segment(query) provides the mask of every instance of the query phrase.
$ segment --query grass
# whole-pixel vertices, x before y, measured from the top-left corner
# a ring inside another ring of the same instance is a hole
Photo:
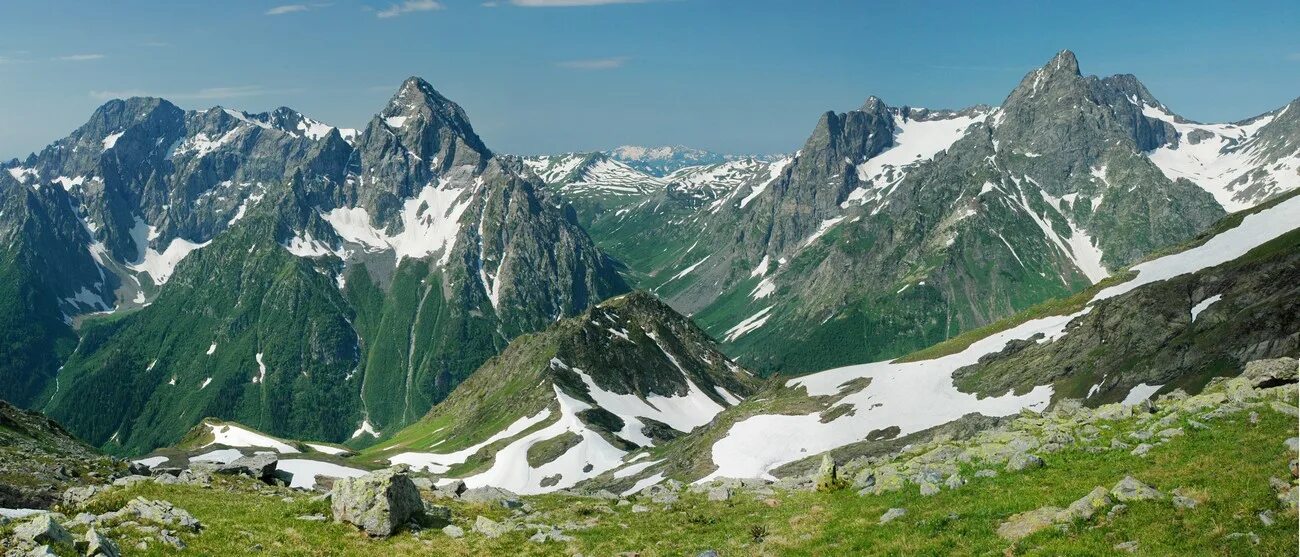
[[[528,543],[532,530],[514,531],[494,541],[469,531],[478,514],[500,521],[508,515],[503,508],[452,502],[453,522],[469,532],[463,539],[451,539],[436,531],[401,533],[389,539],[370,540],[349,525],[297,520],[297,515],[330,514],[326,503],[268,488],[260,495],[245,485],[221,477],[213,489],[146,483],[112,493],[93,502],[100,512],[136,496],[169,500],[192,514],[206,525],[202,534],[184,536],[191,554],[243,554],[258,545],[264,555],[612,555],[634,550],[643,556],[692,555],[711,548],[723,555],[1091,555],[1114,554],[1113,545],[1136,540],[1143,555],[1294,555],[1298,525],[1294,514],[1280,510],[1267,479],[1286,476],[1290,455],[1281,440],[1296,434],[1296,418],[1264,408],[1257,425],[1250,424],[1244,412],[1216,420],[1208,430],[1187,430],[1187,434],[1155,449],[1144,459],[1120,450],[1094,454],[1077,447],[1046,455],[1046,468],[973,481],[960,489],[922,498],[914,487],[886,495],[861,497],[849,489],[832,493],[782,492],[768,499],[741,494],[726,502],[709,502],[700,494],[683,493],[681,501],[667,508],[641,500],[652,512],[632,513],[632,506],[555,494],[525,498],[539,513],[531,520],[551,524],[596,520],[588,529],[565,529],[574,542]],[[1181,486],[1203,500],[1195,509],[1177,510],[1167,501],[1130,503],[1125,513],[1072,524],[1068,531],[1046,530],[1012,544],[996,536],[996,529],[1008,516],[1047,505],[1064,507],[1096,486],[1109,487],[1130,474],[1168,493]],[[878,518],[893,506],[907,509],[907,515],[881,526]],[[1231,532],[1254,532],[1262,539],[1259,545],[1224,538]],[[1272,510],[1277,522],[1266,528],[1256,516],[1262,510]],[[140,555],[169,555],[175,552],[154,544]]]

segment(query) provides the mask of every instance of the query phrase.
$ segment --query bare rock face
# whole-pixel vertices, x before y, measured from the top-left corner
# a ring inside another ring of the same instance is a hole
[[[1300,366],[1295,358],[1284,357],[1274,359],[1256,360],[1247,363],[1243,375],[1255,388],[1264,388],[1282,385],[1289,383],[1296,383],[1300,374]]]
[[[335,522],[348,522],[365,531],[368,535],[377,537],[390,536],[401,526],[424,515],[424,506],[417,488],[405,471],[389,469],[375,472],[361,477],[340,479],[335,482],[332,498],[332,510]]]

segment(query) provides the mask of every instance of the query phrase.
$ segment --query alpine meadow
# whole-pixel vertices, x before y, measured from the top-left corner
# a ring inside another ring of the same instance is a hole
[[[346,0],[330,3],[101,3],[63,0],[11,7],[0,26],[0,463],[0,553],[6,557],[172,555],[525,555],[649,557],[884,555],[1298,555],[1300,548],[1300,5],[1271,1],[1234,5],[1162,2],[1141,16],[1122,3],[1025,3],[667,0]]]

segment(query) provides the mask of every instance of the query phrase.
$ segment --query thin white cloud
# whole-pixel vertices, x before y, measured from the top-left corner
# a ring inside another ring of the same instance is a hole
[[[61,61],[90,61],[104,59],[106,55],[95,53],[89,54],[76,54],[57,57],[56,60]]]
[[[653,0],[511,0],[511,4],[522,7],[572,7],[593,6],[617,4],[623,4],[644,3]]]
[[[289,5],[281,5],[273,7],[265,12],[266,15],[282,15],[300,12],[304,12],[309,10],[308,6],[301,4],[291,4]]]
[[[193,91],[183,91],[160,94],[156,92],[150,92],[139,89],[113,90],[93,90],[89,92],[90,97],[101,100],[146,96],[156,96],[172,100],[216,100],[251,97],[289,93],[299,91],[295,89],[267,89],[261,86],[253,85],[233,86],[203,88]]]
[[[377,12],[377,17],[382,18],[390,18],[399,16],[408,13],[440,10],[445,8],[442,4],[435,0],[407,0],[399,4],[392,4],[387,8]]]
[[[611,57],[604,58],[573,60],[563,61],[556,64],[558,67],[575,70],[592,71],[610,70],[620,68],[625,65],[628,60],[628,57]]]

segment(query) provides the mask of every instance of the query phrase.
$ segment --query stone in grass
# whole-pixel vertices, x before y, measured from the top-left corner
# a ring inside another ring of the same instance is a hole
[[[1073,502],[1055,519],[1059,522],[1066,522],[1078,519],[1086,520],[1090,519],[1097,513],[1111,506],[1112,500],[1105,487],[1097,486],[1085,496]]]
[[[1039,457],[1035,455],[1027,453],[1018,453],[1010,457],[1005,468],[1009,472],[1014,472],[1037,468],[1041,468],[1045,466],[1045,462]]]
[[[997,532],[1000,537],[1012,541],[1021,539],[1041,530],[1051,527],[1055,522],[1056,517],[1064,510],[1058,507],[1047,506],[1014,515],[999,526]]]
[[[553,541],[563,543],[572,541],[574,538],[565,534],[557,528],[552,527],[540,529],[528,540],[533,543],[545,543],[549,541]]]
[[[1130,476],[1126,476],[1113,487],[1110,493],[1117,501],[1125,502],[1158,499],[1162,497],[1161,493],[1153,487],[1142,482]]]
[[[840,490],[847,486],[847,482],[838,476],[838,467],[829,453],[824,454],[816,476],[815,489],[821,492],[828,492]]]
[[[17,540],[38,544],[68,545],[73,543],[73,539],[70,533],[60,525],[47,513],[43,513],[15,528],[12,535]]]
[[[923,496],[930,496],[938,494],[941,490],[937,484],[928,481],[924,481],[919,486],[919,493]]]
[[[903,508],[890,508],[880,517],[879,524],[885,524],[905,515],[907,511]]]
[[[1134,456],[1146,456],[1153,447],[1153,445],[1145,443],[1141,443],[1130,452]]]
[[[85,555],[89,557],[95,556],[108,557],[120,557],[120,550],[116,543],[99,533],[95,528],[91,527],[86,533],[82,542],[77,544],[78,549]]]
[[[463,537],[465,533],[462,528],[454,525],[448,525],[442,528],[442,532],[447,536],[454,539]]]
[[[368,535],[378,537],[389,536],[396,532],[399,527],[423,516],[424,504],[420,497],[418,489],[404,470],[386,469],[355,478],[343,478],[336,481],[331,504],[334,522],[348,522],[364,530]]]
[[[492,520],[486,517],[480,515],[476,519],[473,530],[489,538],[497,538],[511,530],[510,526]]]
[[[987,469],[983,469],[976,471],[973,475],[977,478],[990,478],[994,477],[998,474],[995,470]]]
[[[1120,543],[1113,546],[1114,551],[1122,551],[1128,553],[1136,553],[1139,547],[1137,541],[1129,541]]]
[[[42,545],[33,549],[25,555],[28,557],[59,557],[49,545]]]

